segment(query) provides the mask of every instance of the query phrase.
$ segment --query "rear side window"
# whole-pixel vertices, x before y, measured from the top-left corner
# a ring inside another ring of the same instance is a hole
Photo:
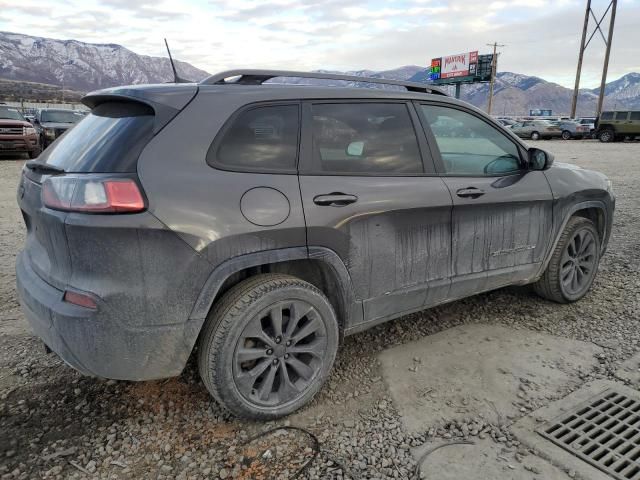
[[[343,174],[399,174],[403,175],[420,174],[424,171],[417,138],[406,104],[380,103],[360,103],[354,104],[340,103],[338,104],[316,104],[312,106],[314,170],[319,172]]]
[[[626,112],[616,112],[615,119],[618,120],[627,120],[627,119],[629,112],[625,111]]]
[[[601,116],[601,119],[604,120],[612,120],[614,117],[614,113],[612,112],[603,112]]]
[[[640,111],[633,111],[635,112],[631,112],[630,120],[640,120]]]
[[[221,138],[214,141],[207,157],[208,163],[217,168],[234,171],[257,171],[295,173],[297,160],[299,129],[299,105],[275,105],[256,107],[244,111],[231,120],[231,124],[223,130]]]
[[[43,152],[39,160],[63,169],[68,172],[118,173],[135,172],[137,167],[137,160],[141,152],[153,135],[154,114],[153,109],[145,105],[132,102],[109,102],[98,105],[84,118]]]

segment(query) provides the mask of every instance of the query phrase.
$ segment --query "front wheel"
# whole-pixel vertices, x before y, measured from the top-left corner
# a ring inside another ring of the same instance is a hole
[[[291,413],[308,403],[320,389],[332,368],[337,352],[339,339],[336,315],[330,303],[323,293],[312,285],[293,276],[278,274],[264,274],[245,280],[228,291],[217,303],[208,317],[199,344],[199,370],[205,385],[214,398],[225,408],[240,417],[265,420],[277,418]]]
[[[539,132],[535,131],[531,133],[530,138],[535,141],[540,139],[540,135]]]
[[[594,281],[600,258],[600,240],[596,227],[591,220],[581,217],[572,217],[563,231],[546,270],[541,278],[533,285],[536,292],[544,298],[560,303],[570,303],[581,299],[588,291]]]
[[[565,140],[570,140],[572,137],[572,135],[570,131],[565,130],[565,131],[562,132],[562,139]]]
[[[612,142],[614,140],[615,136],[613,131],[607,129],[600,131],[597,135],[599,140],[604,143]]]

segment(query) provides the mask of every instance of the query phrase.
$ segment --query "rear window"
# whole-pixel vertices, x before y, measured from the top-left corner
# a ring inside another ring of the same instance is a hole
[[[208,153],[207,160],[210,165],[226,170],[243,171],[295,173],[298,149],[299,115],[299,105],[277,105],[256,107],[244,111],[237,115],[214,142]]]
[[[108,102],[95,107],[89,114],[43,152],[40,160],[70,172],[116,173],[136,171],[138,156],[153,134],[154,112],[149,106],[131,102]]]

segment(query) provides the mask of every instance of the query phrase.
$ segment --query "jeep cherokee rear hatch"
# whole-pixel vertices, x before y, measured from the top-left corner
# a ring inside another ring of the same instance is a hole
[[[84,99],[85,104],[92,107],[91,113],[45,150],[38,159],[25,164],[18,192],[18,201],[28,230],[24,252],[27,263],[40,278],[57,289],[65,290],[73,273],[74,258],[79,252],[70,251],[70,245],[96,241],[100,230],[88,235],[88,229],[69,229],[68,215],[119,215],[140,212],[146,209],[146,201],[136,173],[138,156],[153,136],[191,100],[197,91],[197,87],[182,88],[180,97],[168,95],[173,105],[166,106],[156,99],[148,100],[143,89],[112,89],[91,94]]]

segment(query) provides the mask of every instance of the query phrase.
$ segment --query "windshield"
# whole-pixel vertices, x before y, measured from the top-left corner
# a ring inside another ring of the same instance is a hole
[[[23,121],[25,120],[21,113],[17,109],[8,107],[0,106],[0,119],[7,119]]]
[[[66,123],[75,124],[83,118],[83,115],[77,113],[73,111],[50,110],[52,111],[43,111],[41,114],[41,122],[62,123]]]

